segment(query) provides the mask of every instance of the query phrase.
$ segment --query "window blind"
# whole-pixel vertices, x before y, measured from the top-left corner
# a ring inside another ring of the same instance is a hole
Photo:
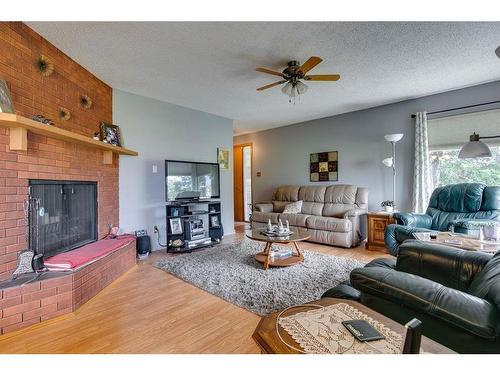
[[[430,150],[438,150],[459,149],[469,140],[469,136],[474,132],[478,133],[481,136],[487,136],[500,135],[500,109],[491,110],[438,118],[428,120],[428,137]],[[500,146],[500,138],[496,139],[484,140],[481,141],[493,146]]]

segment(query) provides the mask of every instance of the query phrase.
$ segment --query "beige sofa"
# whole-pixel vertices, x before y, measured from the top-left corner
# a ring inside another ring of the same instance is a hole
[[[270,203],[257,203],[250,219],[253,227],[265,227],[269,219],[274,225],[281,218],[284,224],[287,219],[291,227],[306,229],[311,236],[309,241],[344,247],[355,247],[365,238],[366,218],[365,220],[368,204],[368,189],[349,185],[324,185],[322,186],[286,186],[280,187],[276,190]],[[287,204],[302,200],[301,214],[290,214],[282,213],[284,208]]]

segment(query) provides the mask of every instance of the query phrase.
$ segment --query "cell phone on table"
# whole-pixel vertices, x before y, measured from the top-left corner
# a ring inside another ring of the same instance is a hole
[[[347,330],[359,341],[362,342],[373,341],[378,340],[386,338],[365,320],[349,320],[347,321],[343,321],[342,323]]]

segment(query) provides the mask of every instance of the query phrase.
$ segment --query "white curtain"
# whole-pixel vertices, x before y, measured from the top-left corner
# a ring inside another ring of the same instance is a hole
[[[419,112],[416,114],[415,131],[415,154],[414,175],[413,198],[413,211],[419,213],[424,213],[427,207],[431,192],[432,186],[430,170],[427,122],[427,116],[426,112]]]

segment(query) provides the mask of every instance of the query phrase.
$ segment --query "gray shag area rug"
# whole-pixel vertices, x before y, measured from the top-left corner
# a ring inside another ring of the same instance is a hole
[[[349,273],[355,268],[361,267],[365,264],[350,258],[332,256],[308,251],[303,251],[305,259],[303,263],[288,267],[270,267],[267,271],[263,269],[261,264],[254,259],[255,254],[263,250],[265,244],[245,239],[238,243],[227,245],[219,245],[213,248],[192,253],[170,256],[158,261],[155,266],[180,278],[227,301],[260,315],[276,312],[288,307],[313,301],[319,299],[324,292],[349,278]],[[273,248],[281,247],[273,244]]]

